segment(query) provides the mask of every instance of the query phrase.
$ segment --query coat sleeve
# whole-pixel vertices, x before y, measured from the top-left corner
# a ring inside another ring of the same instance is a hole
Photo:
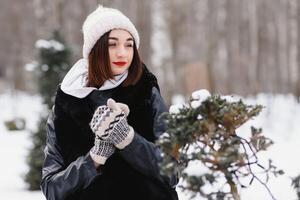
[[[157,179],[164,182],[168,184],[174,188],[178,182],[178,176],[174,175],[170,177],[164,176],[160,174],[159,162],[162,162],[161,152],[158,146],[142,137],[140,134],[135,131],[135,135],[132,142],[122,150],[119,152],[123,158],[133,166],[137,170],[147,176],[153,178]],[[165,104],[157,88],[153,87],[152,92],[151,100],[153,115],[153,119],[154,121],[153,126],[153,130],[156,140],[161,134],[165,132],[165,125],[163,121],[159,118],[162,113],[167,111]]]
[[[46,127],[47,133],[47,137],[46,146],[44,150],[45,157],[42,169],[42,175],[41,188],[47,200],[60,200],[64,199],[73,193],[79,190],[88,186],[97,175],[97,171],[89,154],[79,157],[74,161],[67,166],[66,165],[60,152],[60,148],[57,143],[54,124],[54,117],[55,119],[54,108],[48,119]]]

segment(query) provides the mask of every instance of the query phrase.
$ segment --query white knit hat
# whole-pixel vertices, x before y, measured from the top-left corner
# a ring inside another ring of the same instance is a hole
[[[86,20],[84,21],[82,29],[83,29],[84,44],[83,45],[83,58],[87,59],[89,54],[93,47],[96,43],[99,38],[107,32],[114,29],[122,29],[127,30],[131,34],[138,49],[139,45],[139,36],[137,31],[135,27],[128,17],[127,17],[117,9],[109,8],[100,5],[97,9],[87,16]]]

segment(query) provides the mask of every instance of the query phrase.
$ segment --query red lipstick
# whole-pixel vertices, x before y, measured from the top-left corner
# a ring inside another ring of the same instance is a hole
[[[114,64],[121,67],[122,66],[123,66],[128,62],[124,62],[120,61],[121,62],[113,62],[113,64]]]

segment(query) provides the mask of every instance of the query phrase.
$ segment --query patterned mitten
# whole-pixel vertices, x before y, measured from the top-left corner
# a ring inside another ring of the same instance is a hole
[[[101,138],[109,142],[114,144],[118,149],[122,149],[126,147],[132,140],[134,135],[134,131],[132,127],[128,125],[126,116],[129,114],[129,109],[125,104],[117,103],[114,100],[110,99],[107,102],[107,106],[99,106],[96,110],[91,121],[90,126],[93,132]]]
[[[91,157],[94,161],[95,162],[99,164],[104,165],[107,159],[108,158],[114,153],[115,149],[115,148],[112,143],[110,143],[107,141],[103,140],[97,136],[95,138],[94,145],[90,151],[90,155]]]

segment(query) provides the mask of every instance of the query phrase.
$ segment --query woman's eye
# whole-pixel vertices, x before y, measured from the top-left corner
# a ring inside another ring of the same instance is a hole
[[[127,44],[126,47],[133,47],[133,44]]]
[[[109,43],[108,46],[116,46],[116,43]]]

